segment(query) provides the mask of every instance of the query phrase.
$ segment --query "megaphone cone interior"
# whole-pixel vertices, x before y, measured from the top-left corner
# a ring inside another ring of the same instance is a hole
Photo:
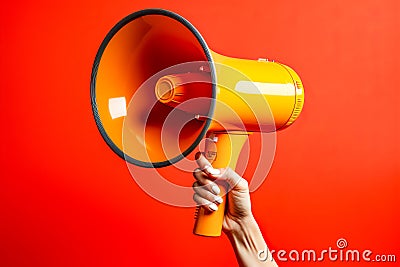
[[[187,122],[187,118],[183,115],[182,120],[186,124],[181,132],[180,147],[172,158],[168,158],[162,151],[161,137],[161,129],[165,118],[174,108],[159,103],[154,91],[155,85],[150,82],[146,84],[148,90],[140,87],[154,75],[167,68],[181,63],[197,61],[206,62],[212,62],[210,53],[202,37],[190,23],[178,15],[168,11],[155,9],[153,10],[143,10],[132,14],[121,21],[109,32],[101,46],[95,60],[92,76],[91,89],[92,105],[97,125],[104,139],[114,152],[131,163],[145,167],[159,167],[166,166],[175,162],[191,152],[198,144],[206,133],[210,120]],[[135,94],[140,101],[134,103],[136,112],[140,111],[149,113],[146,122],[130,122],[132,130],[124,133],[134,135],[142,131],[135,131],[135,127],[142,129],[145,123],[147,140],[145,147],[142,139],[133,136],[130,144],[123,147],[123,123],[128,111],[126,107]],[[213,72],[207,72],[209,82],[196,91],[203,97],[211,99],[215,98],[215,87],[212,81]],[[212,102],[207,106],[203,107],[203,115],[210,118],[213,110]],[[213,66],[209,64],[207,68],[213,70]]]
[[[285,128],[293,123],[299,115],[303,107],[304,95],[302,83],[295,71],[283,64],[262,59],[256,60],[237,59],[224,56],[211,51],[200,34],[187,20],[172,12],[159,9],[148,9],[131,14],[119,22],[108,34],[101,45],[94,62],[91,83],[91,97],[94,116],[101,135],[114,152],[129,162],[142,167],[163,167],[177,162],[194,150],[207,133],[228,140],[223,134],[233,134],[245,136],[252,132],[270,132]],[[220,142],[217,146],[230,145],[231,158],[221,157],[215,161],[216,167],[235,166],[239,154],[245,139],[236,137],[229,141]],[[197,224],[198,234],[215,236],[220,234],[223,212],[218,215],[218,225],[209,232],[209,220],[203,224],[199,220]]]

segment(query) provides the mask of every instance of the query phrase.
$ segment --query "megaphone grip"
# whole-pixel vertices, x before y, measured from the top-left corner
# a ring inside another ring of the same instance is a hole
[[[198,235],[207,236],[220,236],[221,234],[222,226],[225,212],[226,200],[227,184],[224,182],[218,184],[220,191],[220,195],[223,200],[222,204],[218,206],[218,210],[213,212],[208,211],[203,207],[198,207],[196,211],[196,220],[194,230],[194,234]]]
[[[212,164],[214,168],[224,168],[229,166],[230,168],[235,169],[237,162],[239,156],[243,146],[247,139],[248,135],[246,134],[230,134],[225,133],[221,134],[213,134],[206,142],[206,155],[214,155]],[[228,184],[224,181],[217,181],[216,182],[220,190],[219,194],[223,200],[222,204],[219,205],[217,211],[211,212],[202,207],[198,207],[196,211],[196,220],[193,233],[197,235],[213,237],[220,236],[225,213],[227,189],[228,189]],[[214,142],[216,145],[207,145],[207,142]],[[211,162],[210,158],[208,158]]]

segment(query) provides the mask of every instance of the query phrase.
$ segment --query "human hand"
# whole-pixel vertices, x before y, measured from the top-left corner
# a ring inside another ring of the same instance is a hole
[[[272,256],[270,250],[266,251],[267,246],[256,221],[255,220],[251,211],[251,205],[248,182],[230,168],[214,169],[205,157],[201,153],[197,153],[195,158],[199,167],[192,172],[196,180],[193,186],[195,193],[193,198],[197,204],[202,206],[211,212],[216,211],[221,203],[223,206],[222,199],[218,194],[221,192],[216,183],[226,182],[229,188],[227,190],[227,206],[223,223],[223,230],[227,235],[234,249],[240,267],[252,266],[250,267],[263,266],[276,267],[278,266],[271,256],[269,260],[261,261],[258,257],[260,249]]]
[[[218,195],[220,191],[216,183],[226,182],[228,188],[226,212],[224,216],[223,227],[224,232],[230,232],[241,228],[241,224],[244,224],[254,220],[251,210],[251,205],[248,182],[234,171],[229,168],[214,169],[205,157],[200,152],[196,156],[196,161],[199,167],[193,172],[196,182],[192,185],[195,192],[193,197],[196,203],[202,206],[212,212],[218,209],[219,204],[225,205],[225,203],[222,204],[222,198]]]

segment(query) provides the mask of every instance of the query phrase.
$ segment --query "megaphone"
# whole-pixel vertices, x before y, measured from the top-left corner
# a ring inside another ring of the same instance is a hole
[[[233,58],[221,55],[209,49],[204,39],[191,23],[179,15],[170,11],[159,9],[145,9],[129,15],[116,24],[106,36],[97,53],[93,66],[91,80],[91,101],[94,117],[98,128],[105,141],[114,152],[129,163],[145,168],[162,168],[178,162],[198,147],[199,143],[206,137],[204,154],[215,168],[231,167],[235,169],[240,152],[249,135],[254,132],[272,132],[286,128],[298,118],[304,104],[304,94],[302,82],[294,70],[284,64],[264,59],[250,60]],[[194,230],[195,234],[206,236],[220,236],[224,213],[224,205],[220,205],[218,211],[209,214],[203,207],[198,210]],[[226,195],[227,185],[219,183],[222,198]]]

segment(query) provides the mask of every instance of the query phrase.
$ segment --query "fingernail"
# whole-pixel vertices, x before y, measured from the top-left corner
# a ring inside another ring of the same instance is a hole
[[[208,170],[209,174],[214,175],[218,175],[220,174],[220,170],[219,169],[215,169],[211,166],[210,165],[207,169],[207,172]]]
[[[220,190],[218,186],[216,185],[212,185],[212,189],[211,187],[212,191],[216,194],[219,194],[220,192]]]
[[[221,204],[223,201],[223,199],[219,196],[217,196],[214,198],[217,203]]]
[[[214,211],[218,210],[218,208],[216,204],[212,203],[209,205],[209,208]]]

